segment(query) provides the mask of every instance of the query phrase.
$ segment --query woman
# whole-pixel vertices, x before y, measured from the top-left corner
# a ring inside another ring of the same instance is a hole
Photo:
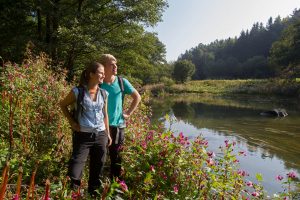
[[[74,189],[80,186],[83,169],[88,156],[90,156],[89,172],[88,191],[92,196],[96,194],[95,190],[99,188],[101,184],[99,179],[103,169],[106,158],[107,146],[111,146],[111,140],[109,132],[109,127],[107,111],[107,92],[99,87],[105,77],[104,72],[104,67],[98,62],[91,62],[82,73],[80,79],[80,83],[78,87],[74,87],[70,92],[60,103],[61,109],[68,120],[74,133],[73,136],[73,152],[70,161],[68,174],[71,179],[71,187]],[[67,106],[75,104],[75,115],[72,115]]]

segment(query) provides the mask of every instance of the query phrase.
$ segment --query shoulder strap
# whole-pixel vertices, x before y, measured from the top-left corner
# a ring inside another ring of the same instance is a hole
[[[100,88],[99,87],[100,91],[100,92],[104,102],[104,105],[102,109],[103,115],[105,118],[105,108],[107,97],[106,91],[104,89]]]
[[[119,85],[122,93],[124,93],[124,85],[123,78],[121,76],[117,76]]]
[[[84,95],[84,88],[81,86],[77,86],[78,91],[77,102],[74,119],[75,119],[76,122],[78,122],[79,114],[81,113],[82,107],[81,102],[83,101]]]
[[[122,77],[121,76],[117,76],[120,89],[121,89],[122,95],[122,108],[123,106],[125,93],[124,95],[124,82]]]

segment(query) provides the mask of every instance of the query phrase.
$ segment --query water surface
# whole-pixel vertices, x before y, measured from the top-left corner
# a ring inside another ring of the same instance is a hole
[[[245,170],[251,175],[247,178],[253,182],[256,173],[262,173],[264,178],[263,185],[269,194],[282,191],[282,186],[274,179],[278,175],[284,175],[290,171],[295,171],[299,178],[300,170],[300,107],[298,103],[298,99],[294,99],[274,97],[248,96],[232,96],[228,97],[192,95],[184,96],[178,96],[166,97],[163,99],[155,99],[152,101],[153,115],[153,124],[160,120],[167,114],[171,116],[171,122],[164,121],[165,128],[173,130],[176,133],[182,132],[191,139],[201,134],[208,140],[210,149],[218,153],[220,145],[224,145],[224,140],[237,141],[237,150],[242,150],[246,152],[247,156],[243,157],[239,157],[241,169]],[[261,111],[271,110],[275,108],[285,108],[289,115],[283,118],[277,117],[265,117],[260,115]]]

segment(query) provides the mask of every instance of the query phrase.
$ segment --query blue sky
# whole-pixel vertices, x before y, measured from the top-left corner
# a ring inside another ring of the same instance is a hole
[[[207,44],[217,39],[225,39],[229,37],[233,37],[238,36],[242,30],[250,29],[255,22],[261,22],[265,25],[270,16],[274,18],[278,16],[285,17],[291,14],[295,8],[300,8],[300,0],[169,0],[169,6],[163,14],[163,22],[158,23],[158,25],[150,30],[158,33],[159,38],[166,46],[167,53],[166,56],[167,61],[175,61],[180,54],[191,48],[196,46],[200,43]]]

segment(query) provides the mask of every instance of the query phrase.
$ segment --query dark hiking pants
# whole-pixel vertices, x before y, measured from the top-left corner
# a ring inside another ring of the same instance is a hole
[[[111,178],[117,177],[120,178],[121,172],[121,165],[122,159],[120,153],[122,150],[124,142],[125,129],[123,128],[116,127],[110,126],[110,133],[112,140],[112,144],[109,148],[109,154],[111,162],[111,175],[110,173]]]
[[[100,176],[102,173],[106,158],[108,138],[104,131],[94,134],[96,133],[91,133],[77,132],[73,134],[73,151],[72,156],[70,160],[68,175],[70,176],[71,180],[71,187],[78,188],[80,184],[83,172],[83,169],[87,160],[88,156],[90,156],[89,171],[88,191],[90,194],[94,194],[96,189],[97,189],[101,186],[100,180]]]

